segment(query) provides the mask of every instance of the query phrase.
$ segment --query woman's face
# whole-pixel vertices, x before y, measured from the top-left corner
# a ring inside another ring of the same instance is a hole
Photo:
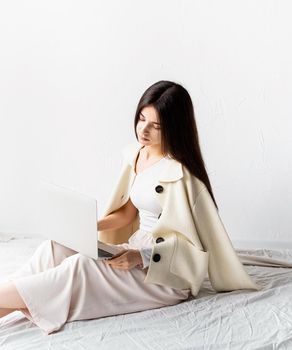
[[[147,106],[142,109],[140,113],[138,122],[136,128],[139,143],[140,143],[146,146],[161,145],[161,135],[160,124],[158,116],[155,108],[151,106]]]

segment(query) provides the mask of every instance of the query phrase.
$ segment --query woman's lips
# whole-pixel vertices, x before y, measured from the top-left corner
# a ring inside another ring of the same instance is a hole
[[[140,136],[141,139],[147,141],[148,141],[150,140],[142,136]]]

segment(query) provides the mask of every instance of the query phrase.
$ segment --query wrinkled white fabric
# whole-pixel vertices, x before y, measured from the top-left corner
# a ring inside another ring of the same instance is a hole
[[[255,292],[247,290],[240,290],[231,292],[217,293],[212,288],[208,277],[204,282],[197,298],[190,297],[187,301],[172,306],[116,316],[66,323],[60,332],[45,337],[40,329],[23,316],[22,312],[14,312],[0,319],[0,350],[37,350],[48,349],[52,350],[69,349],[100,349],[104,350],[122,348],[127,349],[181,349],[189,350],[214,349],[218,350],[267,349],[287,350],[292,349],[292,306],[291,302],[292,288],[292,249],[271,249],[243,250],[236,250],[249,274],[259,283],[263,286],[263,290]],[[11,273],[19,268],[27,261],[41,241],[40,239],[30,239],[16,238],[6,242],[0,242],[0,282],[6,281]]]

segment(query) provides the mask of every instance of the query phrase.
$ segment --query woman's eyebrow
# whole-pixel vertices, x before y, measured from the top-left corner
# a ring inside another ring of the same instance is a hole
[[[160,125],[160,123],[154,122],[151,123]],[[146,117],[140,112],[140,113],[146,120]]]

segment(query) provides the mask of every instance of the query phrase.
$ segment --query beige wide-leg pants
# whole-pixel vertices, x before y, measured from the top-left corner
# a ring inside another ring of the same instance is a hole
[[[29,312],[23,311],[24,315],[39,327],[47,334],[57,331],[67,322],[78,320],[90,319],[134,312],[176,304],[188,298],[190,290],[179,290],[155,284],[143,283],[148,270],[136,267],[130,270],[124,270],[116,269],[106,264],[101,260],[95,260],[82,255],[51,240],[45,240],[37,249],[25,266],[8,278],[13,282],[24,301]],[[151,246],[151,240],[146,231],[138,230],[132,235],[127,243],[118,245],[121,249],[138,249],[143,246]]]

